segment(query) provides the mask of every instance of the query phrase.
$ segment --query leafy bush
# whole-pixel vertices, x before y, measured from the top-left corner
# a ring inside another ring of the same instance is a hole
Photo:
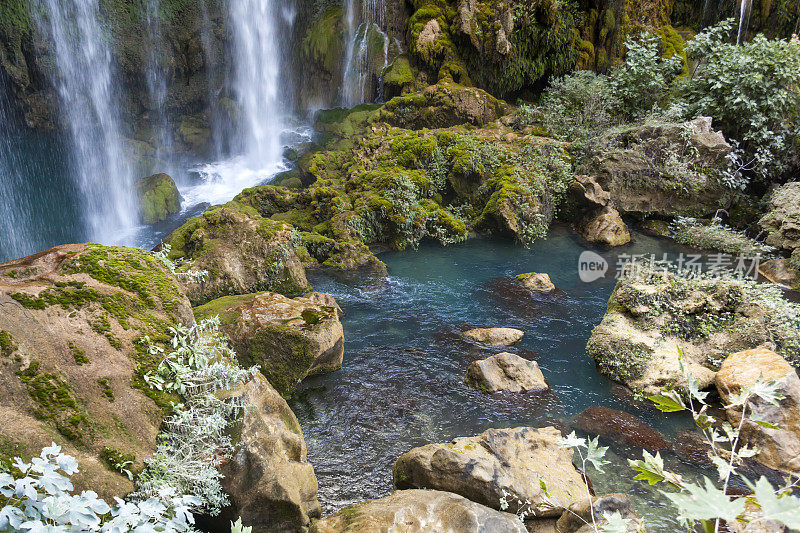
[[[554,80],[547,90],[542,101],[542,111],[546,128],[557,137],[570,141],[585,140],[596,136],[613,124],[612,108],[616,105],[616,100],[612,93],[610,84],[607,76],[589,71],[578,71]]]
[[[660,37],[643,32],[638,40],[628,39],[625,44],[627,51],[623,64],[613,70],[609,77],[611,89],[617,101],[617,108],[625,118],[632,119],[640,118],[653,111],[656,106],[664,103],[668,95],[673,82],[681,71],[682,62],[680,58],[666,58],[662,56]]]
[[[759,34],[749,42],[737,46],[730,38],[735,23],[731,18],[699,34],[686,45],[689,58],[698,62],[692,79],[686,83],[681,92],[689,116],[711,116],[726,136],[740,141],[744,159],[743,167],[763,179],[774,180],[787,170],[787,160],[797,147],[800,130],[800,117],[797,111],[800,106],[800,43],[796,40],[770,40]]]
[[[726,226],[716,218],[709,224],[704,224],[693,218],[677,217],[671,225],[675,240],[681,243],[704,249],[718,250],[726,253],[752,257],[769,254],[776,250],[772,247],[751,239],[744,234]]]

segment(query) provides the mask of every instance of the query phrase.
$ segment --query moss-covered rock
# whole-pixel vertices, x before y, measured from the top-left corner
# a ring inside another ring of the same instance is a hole
[[[171,272],[148,252],[136,249],[89,244],[61,246],[0,265],[0,409],[4,413],[0,433],[0,441],[14,444],[15,454],[30,458],[55,440],[80,461],[82,471],[74,477],[77,487],[95,490],[104,497],[121,496],[133,489],[129,479],[117,470],[110,469],[102,457],[103,449],[112,448],[136,457],[134,469],[153,452],[163,415],[178,398],[148,388],[142,377],[160,362],[158,356],[151,355],[140,341],[146,335],[155,343],[170,340],[169,328],[177,323],[192,324],[193,317],[182,287]]]
[[[140,207],[140,215],[143,222],[147,224],[153,224],[164,220],[170,215],[179,212],[182,198],[172,178],[163,172],[137,180],[135,185]]]
[[[601,373],[634,389],[653,394],[664,388],[686,387],[679,365],[679,349],[683,354],[683,364],[704,387],[713,383],[715,372],[722,361],[729,353],[756,347],[766,342],[772,342],[776,350],[796,366],[800,366],[800,307],[785,300],[776,287],[727,277],[716,279],[695,279],[640,266],[619,281],[609,300],[608,310],[601,323],[593,331],[586,350],[594,358]]]
[[[193,305],[199,305],[225,295],[245,294],[266,290],[292,295],[304,293],[310,289],[303,266],[296,252],[301,240],[293,227],[280,221],[264,218],[252,207],[233,201],[223,206],[211,207],[200,216],[191,219],[164,240],[171,245],[170,257],[191,262],[191,270],[207,271],[207,278],[188,284],[187,293]]]
[[[275,293],[264,292],[255,294],[223,297],[194,309],[195,315],[198,319],[219,315],[224,330],[239,357],[239,361],[246,366],[257,365],[273,386],[282,394],[288,396],[293,392],[298,382],[310,375],[338,370],[341,366],[344,348],[344,337],[335,302],[330,296],[315,293],[291,299]]]

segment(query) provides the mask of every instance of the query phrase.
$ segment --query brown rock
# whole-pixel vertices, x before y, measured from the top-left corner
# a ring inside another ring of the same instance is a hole
[[[431,444],[413,449],[400,457],[395,464],[393,470],[395,485],[400,489],[425,487],[452,492],[498,510],[505,492],[523,501],[529,500],[534,508],[543,507],[536,516],[557,517],[572,503],[588,497],[587,486],[572,463],[573,451],[560,445],[561,432],[552,427],[538,429],[521,427],[506,429],[490,429],[475,437],[460,437],[447,444]],[[545,506],[548,501],[539,482],[545,482],[553,507]]]
[[[27,460],[55,441],[80,462],[80,472],[72,477],[77,490],[92,489],[105,499],[126,494],[134,488],[126,476],[106,465],[100,457],[106,447],[135,456],[133,470],[152,454],[163,416],[164,395],[153,394],[141,379],[142,372],[158,364],[142,356],[140,338],[146,334],[154,339],[169,337],[169,326],[181,323],[188,326],[194,322],[188,301],[179,282],[165,266],[148,252],[132,248],[84,244],[58,246],[34,255],[0,264],[0,443],[14,454]]]
[[[317,498],[318,485],[312,465],[307,462],[307,450],[300,425],[286,402],[263,376],[259,376],[233,394],[243,396],[249,406],[244,412],[241,424],[241,439],[233,458],[221,467],[223,488],[230,497],[231,505],[226,511],[223,525],[227,526],[229,518],[241,517],[244,525],[253,526],[255,533],[294,531],[306,531],[312,519],[321,517],[321,508]]]
[[[555,290],[556,288],[552,282],[548,274],[544,273],[527,273],[516,276],[516,279],[526,288],[535,292],[549,292]]]
[[[800,248],[800,182],[792,182],[779,187],[773,191],[769,198],[769,212],[760,219],[759,224],[767,233],[766,243],[772,246],[790,251]]]
[[[521,392],[533,390],[544,390],[549,388],[536,362],[527,360],[517,355],[504,352],[485,359],[472,362],[468,368],[465,381],[471,386],[489,392],[505,391],[510,392]]]
[[[219,316],[224,330],[243,365],[258,365],[271,384],[283,395],[291,394],[299,381],[310,375],[333,371],[341,368],[344,348],[344,336],[335,301],[330,295],[312,293],[307,296],[291,299],[276,293],[265,292],[253,294],[223,297],[195,309],[195,315],[199,318]]]
[[[570,185],[569,191],[572,198],[579,208],[585,209],[599,207],[605,207],[610,202],[610,194],[602,188],[598,182],[596,177],[583,175],[576,176],[574,181]]]
[[[610,207],[606,207],[598,212],[592,213],[586,216],[578,225],[578,231],[587,241],[605,244],[611,246],[618,246],[626,244],[630,242],[631,236],[627,226],[622,219],[616,209]]]
[[[514,515],[494,510],[451,493],[434,490],[400,490],[385,498],[362,502],[348,507],[314,524],[311,529],[311,533],[383,533],[393,531],[408,533],[450,532],[455,533],[525,533],[525,527]]]
[[[601,406],[595,406],[587,409],[578,415],[575,421],[575,426],[585,432],[603,437],[639,449],[644,449],[655,451],[672,448],[671,444],[658,432],[650,427],[646,422],[631,414]]]
[[[607,522],[602,518],[604,513],[612,513],[617,512],[625,519],[631,520],[628,525],[627,532],[634,533],[640,531],[641,520],[635,511],[629,497],[625,494],[619,493],[613,493],[593,499],[591,510],[588,500],[583,500],[572,505],[559,517],[556,527],[558,533],[592,533]],[[595,528],[591,525],[594,514]]]
[[[504,346],[512,345],[520,341],[524,335],[523,331],[511,328],[502,327],[500,328],[479,328],[473,329],[463,332],[464,336],[475,341],[495,346]]]
[[[781,258],[771,260],[760,264],[758,269],[759,273],[773,283],[780,285],[789,289],[800,290],[800,271],[792,266],[790,259]]]
[[[795,369],[781,356],[763,346],[757,348],[731,354],[723,363],[716,377],[716,384],[723,401],[727,402],[732,394],[736,394],[762,380],[767,381],[775,381],[779,383],[778,392],[784,396],[776,406],[757,397],[753,398],[748,404],[755,418],[778,427],[778,429],[772,429],[747,421],[741,430],[745,442],[759,450],[755,458],[767,467],[786,472],[796,476],[800,475],[800,380]],[[741,419],[741,410],[737,408],[728,408],[727,415],[731,424],[738,425]]]

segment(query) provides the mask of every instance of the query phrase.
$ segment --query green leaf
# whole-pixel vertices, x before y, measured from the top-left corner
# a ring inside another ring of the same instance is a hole
[[[681,398],[676,393],[668,393],[664,394],[660,394],[651,396],[648,399],[654,403],[657,409],[663,412],[669,413],[670,412],[677,412],[684,411],[686,408]]]
[[[750,421],[768,429],[777,430],[779,429],[779,427],[775,425],[768,422],[751,418]]]

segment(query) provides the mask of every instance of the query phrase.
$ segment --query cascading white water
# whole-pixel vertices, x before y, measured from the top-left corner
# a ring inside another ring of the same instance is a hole
[[[230,159],[202,166],[194,170],[202,177],[202,184],[183,193],[187,204],[203,202],[219,202],[228,200],[244,188],[260,184],[271,177],[283,168],[281,135],[285,128],[284,117],[286,112],[281,87],[280,23],[287,21],[282,0],[236,0],[230,2],[230,22],[233,39],[234,78],[233,91],[237,103],[240,122],[237,126],[234,147],[239,153]]]
[[[236,68],[234,90],[240,107],[242,120],[241,129],[242,146],[248,166],[253,170],[273,168],[281,153],[280,135],[283,125],[282,111],[280,107],[280,60],[277,23],[278,12],[275,0],[236,0],[231,3],[231,20],[234,39],[234,53]]]
[[[345,8],[346,26],[346,51],[343,64],[342,81],[342,105],[349,107],[372,100],[377,96],[381,97],[382,89],[380,79],[377,87],[372,83],[376,72],[381,73],[389,64],[389,50],[391,39],[384,30],[386,24],[387,10],[385,0],[361,0],[360,20],[356,22],[357,13],[356,4],[359,0],[347,0]],[[381,39],[383,52],[382,65],[375,64],[376,58],[374,52],[372,39]]]
[[[159,15],[160,0],[146,0],[145,7],[145,20],[149,43],[149,55],[145,69],[148,92],[150,103],[150,124],[153,131],[153,143],[155,147],[155,158],[170,166],[169,161],[174,153],[172,131],[170,127],[170,119],[167,109],[167,77],[160,60],[160,56],[163,52],[162,27]],[[173,168],[159,168],[150,170],[153,171],[173,173]]]
[[[739,21],[737,37],[737,45],[741,43],[744,36],[748,28],[749,22],[750,10],[750,6],[751,0],[740,0],[740,6]]]
[[[137,221],[136,206],[133,196],[131,168],[125,158],[120,127],[118,90],[115,86],[110,49],[99,23],[98,0],[40,0],[45,13],[39,22],[51,34],[58,73],[54,83],[59,93],[61,114],[69,129],[74,171],[84,204],[84,212],[90,238],[107,243],[126,242]]]
[[[6,98],[4,87],[0,87],[0,204],[2,211],[0,218],[0,262],[12,258],[18,257],[29,251],[25,246],[32,240],[29,231],[31,226],[29,214],[25,212],[25,206],[18,200],[16,191],[23,187],[24,173],[20,171],[23,167],[24,163],[19,156],[19,152],[13,140],[19,137],[19,133],[14,126],[14,121],[10,114],[10,106]]]

